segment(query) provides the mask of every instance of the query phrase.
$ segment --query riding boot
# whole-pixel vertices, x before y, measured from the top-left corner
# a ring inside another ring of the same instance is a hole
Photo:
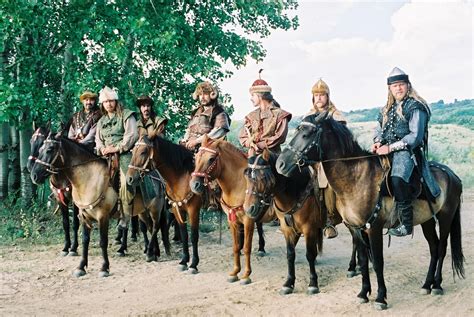
[[[338,236],[338,232],[336,228],[333,224],[331,220],[328,217],[328,220],[324,229],[323,228],[323,233],[326,238],[329,239],[335,238]]]
[[[389,229],[387,234],[400,237],[412,234],[413,228],[413,210],[412,201],[402,201],[400,202],[396,202],[396,211],[400,217],[400,224],[398,227]]]

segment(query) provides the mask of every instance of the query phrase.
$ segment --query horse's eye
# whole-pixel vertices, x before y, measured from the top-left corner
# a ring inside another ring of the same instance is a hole
[[[208,162],[210,163],[208,164],[211,164],[215,161],[216,157],[213,157],[209,158]]]

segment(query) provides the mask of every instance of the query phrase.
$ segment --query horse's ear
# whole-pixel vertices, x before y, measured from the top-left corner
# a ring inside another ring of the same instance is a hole
[[[46,124],[46,129],[49,131],[51,131],[51,120],[48,120]]]
[[[270,149],[269,151],[268,146],[266,146],[263,151],[262,153],[262,157],[265,161],[269,161],[270,157]]]
[[[209,138],[207,134],[204,134],[203,137],[202,144],[203,146],[207,146],[209,141]]]

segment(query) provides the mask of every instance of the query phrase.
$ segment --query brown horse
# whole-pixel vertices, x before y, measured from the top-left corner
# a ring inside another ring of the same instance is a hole
[[[57,174],[53,174],[50,178],[50,187],[58,206],[61,211],[64,234],[64,246],[61,255],[77,256],[79,220],[78,215],[78,208],[73,203],[73,215],[72,219],[73,225],[73,239],[71,244],[69,210],[68,206],[72,202],[71,185],[67,179]],[[31,149],[27,164],[27,168],[30,172],[39,154],[39,151],[49,133],[48,129],[40,127],[41,128],[36,129],[30,141]]]
[[[248,158],[248,167],[245,171],[245,175],[247,186],[244,205],[246,212],[256,217],[264,210],[269,208],[274,210],[280,221],[280,227],[285,237],[287,250],[288,276],[280,291],[282,295],[293,293],[295,281],[295,248],[302,233],[306,242],[306,257],[309,263],[310,275],[310,282],[307,290],[308,294],[319,294],[318,279],[315,267],[315,263],[318,252],[322,252],[323,244],[323,229],[326,222],[326,214],[322,213],[314,192],[312,179],[308,167],[298,173],[294,173],[289,179],[277,173],[275,167],[277,156],[264,149],[262,154]]]
[[[303,166],[319,161],[323,164],[329,183],[336,193],[337,197],[336,206],[346,224],[360,235],[365,247],[360,249],[363,259],[361,264],[362,276],[362,288],[358,296],[361,302],[368,302],[368,294],[371,290],[368,267],[368,254],[373,260],[373,266],[377,276],[378,290],[374,306],[378,309],[387,309],[387,292],[383,272],[383,240],[382,231],[384,227],[393,227],[396,217],[392,215],[394,202],[391,197],[382,197],[379,191],[388,171],[382,164],[382,159],[362,150],[347,127],[329,118],[324,113],[319,116],[313,115],[304,118],[292,140],[277,161],[277,170],[284,175],[290,175],[296,166]],[[439,239],[436,230],[436,221],[430,209],[429,201],[419,199],[414,202],[414,225],[421,224],[424,235],[429,245],[431,258],[428,272],[421,291],[425,294],[443,294],[442,284],[442,269],[447,247],[447,240],[450,235],[453,272],[464,278],[464,258],[462,250],[460,213],[462,186],[460,179],[447,167],[440,164],[431,164],[431,170],[442,192],[431,205],[439,224]]]
[[[241,270],[240,255],[240,248],[239,227],[243,225],[244,231],[243,251],[245,255],[245,270],[240,280],[242,285],[251,283],[250,275],[251,273],[251,257],[252,241],[255,224],[255,220],[245,214],[243,207],[245,196],[245,184],[244,171],[247,166],[247,156],[230,143],[223,140],[218,140],[214,141],[205,136],[196,158],[194,172],[189,184],[194,193],[202,194],[209,180],[216,180],[222,190],[221,207],[227,215],[233,242],[234,268],[229,274],[228,282],[234,282],[239,280],[238,274]],[[266,213],[258,220],[262,222],[267,222],[275,218],[274,214]]]
[[[90,232],[93,220],[98,222],[100,237],[100,246],[102,250],[103,262],[99,275],[105,277],[109,275],[109,262],[107,253],[108,239],[108,229],[109,221],[115,209],[117,198],[117,194],[110,184],[108,167],[106,161],[92,153],[84,146],[63,137],[50,135],[45,141],[31,170],[31,177],[34,183],[42,183],[50,173],[56,174],[66,178],[71,183],[73,200],[75,204],[79,209],[79,216],[83,225],[83,252],[81,261],[78,268],[73,272],[74,276],[79,277],[86,274],[85,268],[88,264],[88,250],[90,239]],[[139,196],[134,199],[133,209],[136,213],[141,215],[143,221],[147,221],[149,216],[154,220],[154,230],[157,230],[164,208],[160,213],[157,207],[158,203],[154,202],[145,208]],[[157,244],[156,234],[152,233],[152,238],[148,247],[148,259],[154,259],[159,252]],[[167,250],[169,254],[169,245]]]
[[[183,271],[188,270],[189,273],[196,274],[198,271],[197,267],[199,262],[198,248],[199,230],[199,214],[202,201],[200,196],[193,193],[189,187],[189,181],[194,167],[193,160],[193,153],[182,146],[177,145],[158,136],[151,140],[146,136],[142,136],[133,149],[133,156],[126,176],[127,182],[130,186],[138,183],[142,173],[147,173],[153,170],[157,170],[164,179],[166,188],[166,194],[172,206],[172,210],[180,226],[181,237],[183,248],[183,255],[179,265],[179,270]],[[191,238],[193,253],[192,261],[188,269],[188,263],[190,259],[188,240],[188,233],[186,223],[186,215],[189,219],[191,230]]]

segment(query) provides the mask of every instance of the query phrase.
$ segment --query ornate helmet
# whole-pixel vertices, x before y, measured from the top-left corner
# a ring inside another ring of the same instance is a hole
[[[112,89],[107,86],[105,86],[99,93],[99,103],[103,103],[104,101],[111,100],[118,100],[118,95],[116,91]]]
[[[261,73],[263,70],[264,69],[260,69],[259,72],[259,79],[255,80],[249,90],[250,93],[264,93],[266,92],[271,93],[272,89],[265,80],[261,79]]]
[[[328,95],[329,96],[330,94],[330,90],[327,84],[321,79],[320,79],[313,85],[312,89],[312,93],[313,95],[317,93],[324,93]]]
[[[214,100],[218,97],[218,92],[217,88],[213,86],[210,82],[206,81],[198,84],[192,96],[194,100],[197,100],[201,94],[205,93],[209,93],[210,94],[210,98]]]
[[[96,100],[97,100],[98,95],[95,93],[87,90],[85,91],[81,94],[79,98],[81,103],[85,99],[90,98]]]
[[[146,95],[141,95],[143,96],[139,96],[136,101],[136,105],[137,107],[141,107],[141,105],[146,104],[150,104],[153,108],[154,104],[154,101],[150,96]]]
[[[388,76],[387,81],[387,85],[390,85],[396,82],[404,82],[408,84],[410,83],[409,78],[409,76],[403,71],[400,68],[396,67],[395,66]]]

